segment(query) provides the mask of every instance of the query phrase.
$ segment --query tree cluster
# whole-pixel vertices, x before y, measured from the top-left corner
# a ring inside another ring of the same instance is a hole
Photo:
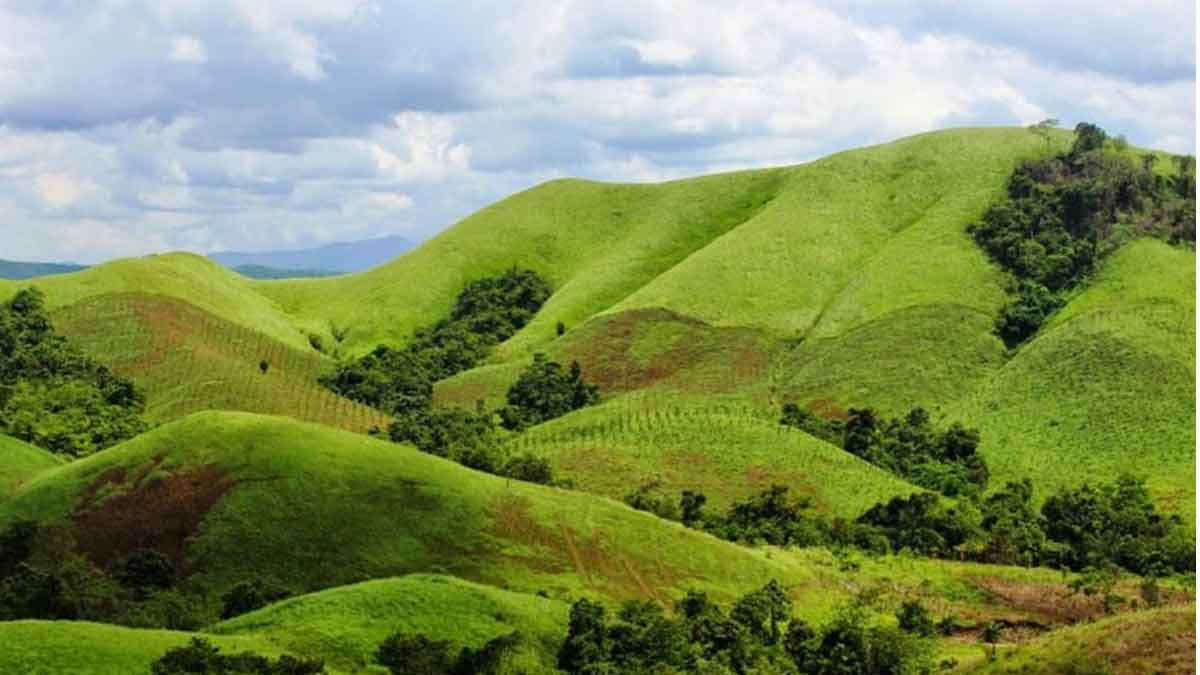
[[[19,620],[23,619],[99,621],[137,627],[194,630],[215,620],[215,610],[179,591],[180,574],[170,559],[155,549],[138,549],[102,568],[77,552],[75,540],[66,526],[41,526],[31,521],[17,521],[0,533],[0,620]],[[225,619],[260,608],[288,596],[289,592],[268,582],[257,579],[237,584],[222,597],[220,618]]]
[[[470,468],[532,482],[549,483],[553,479],[547,461],[529,454],[508,457],[500,446],[494,412],[479,407],[474,411],[433,406],[433,383],[477,365],[495,345],[512,336],[530,321],[553,291],[549,284],[534,272],[513,268],[501,275],[471,281],[458,296],[449,316],[427,327],[418,328],[406,348],[397,349],[382,345],[359,359],[339,364],[334,372],[321,379],[322,384],[340,394],[387,412],[395,418],[385,433],[392,441],[412,444],[422,451],[454,460]],[[577,365],[566,373],[561,366],[538,355],[509,393],[509,405],[500,412],[505,427],[517,429],[561,413],[562,405],[596,400],[596,388],[580,380]]]
[[[983,250],[1014,277],[1011,300],[997,320],[996,333],[1011,347],[1026,341],[1063,302],[1064,294],[1087,278],[1101,259],[1131,237],[1145,235],[1161,237],[1173,243],[1195,244],[1195,160],[1191,157],[1176,157],[1176,175],[1168,178],[1155,173],[1156,155],[1148,154],[1136,161],[1095,124],[1079,123],[1071,150],[1046,159],[1022,162],[1009,179],[1006,200],[990,208],[969,230]]]
[[[623,673],[680,673],[733,674],[762,673],[833,675],[873,675],[932,672],[929,641],[919,635],[876,623],[867,603],[858,601],[839,610],[833,620],[819,630],[792,616],[793,602],[779,583],[771,580],[767,585],[740,598],[726,611],[701,592],[690,591],[676,603],[674,614],[668,616],[658,604],[638,600],[626,602],[611,621],[604,605],[583,599],[572,604],[567,637],[558,654],[558,668],[573,675],[593,675]]]
[[[531,365],[524,370],[508,391],[506,397],[507,405],[499,410],[503,425],[509,430],[518,431],[598,402],[599,398],[598,386],[584,381],[578,362],[572,362],[569,368],[564,369],[561,364],[550,360],[543,354],[537,352]]]
[[[88,357],[55,332],[46,312],[42,294],[33,287],[20,291],[0,308],[0,432],[57,453],[72,456],[83,456],[133,437],[148,428],[140,416],[145,400],[131,383]]]
[[[473,367],[485,358],[491,348],[510,337],[528,323],[553,292],[549,284],[534,272],[513,267],[500,275],[471,281],[459,294],[449,316],[430,326],[418,328],[405,348],[395,349],[382,345],[360,359],[339,364],[335,371],[321,379],[322,384],[339,394],[399,417],[431,406],[432,383]]]
[[[872,409],[850,409],[848,421],[827,421],[793,403],[783,405],[781,424],[797,427],[810,434],[841,446],[845,450],[871,463],[886,469],[920,486],[951,496],[978,494],[986,484],[989,474],[985,461],[976,451],[979,443],[979,432],[956,423],[943,430],[934,427],[927,412],[919,407],[898,418],[883,418]]]
[[[325,672],[324,662],[319,659],[310,659],[286,654],[274,659],[248,651],[231,654],[223,654],[220,649],[204,638],[193,638],[188,645],[170,649],[151,664],[151,674],[156,675],[313,675]]]
[[[505,671],[504,667],[508,659],[520,648],[526,639],[518,632],[498,636],[477,649],[463,647],[455,653],[449,641],[432,639],[420,634],[398,632],[389,636],[377,649],[375,656],[378,663],[388,668],[392,675],[497,675]]]
[[[706,496],[696,491],[682,491],[677,507],[661,490],[658,481],[647,482],[625,497],[626,504],[736,543],[787,546],[852,546],[872,555],[905,552],[923,556],[1026,566],[1053,566],[1077,571],[1115,566],[1140,575],[1162,576],[1194,570],[1195,538],[1177,516],[1166,517],[1156,511],[1143,482],[1125,475],[1108,484],[1066,489],[1047,499],[1040,512],[1034,508],[1032,483],[1028,479],[1010,483],[983,498],[977,495],[950,501],[932,492],[918,492],[873,505],[853,521],[826,517],[812,511],[810,499],[790,497],[787,486],[776,485],[731,505],[723,515],[705,511]]]

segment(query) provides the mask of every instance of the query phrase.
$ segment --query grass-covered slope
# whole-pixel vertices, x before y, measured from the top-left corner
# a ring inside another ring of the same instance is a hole
[[[317,376],[332,368],[334,363],[307,346],[301,350],[251,329],[223,319],[182,300],[168,296],[137,293],[96,295],[55,311],[53,318],[56,328],[89,355],[101,361],[121,375],[132,379],[146,398],[146,419],[155,423],[171,421],[200,410],[223,409],[282,415],[365,433],[373,426],[387,427],[388,418],[376,410],[341,397],[317,384]],[[266,373],[261,370],[261,362],[267,363]]]
[[[43,472],[0,506],[0,524],[20,518],[72,522],[85,535],[78,538],[87,555],[104,565],[139,547],[154,547],[171,556],[187,575],[187,589],[214,598],[239,581],[261,576],[284,580],[298,590],[309,591],[382,577],[434,570],[531,592],[544,589],[556,595],[583,593],[612,598],[641,596],[661,599],[686,586],[698,586],[728,598],[778,575],[801,574],[757,553],[591,495],[527,484],[471,471],[456,464],[397,445],[288,419],[236,413],[199,413],[88,458]]]
[[[59,466],[63,462],[55,455],[42,449],[4,435],[0,435],[0,500],[6,498],[26,482],[43,471]]]
[[[540,344],[553,337],[557,320],[574,326],[622,299],[707,244],[750,218],[772,199],[791,169],[772,169],[719,175],[655,185],[606,184],[580,180],[553,180],[488,206],[393,262],[370,271],[330,280],[294,280],[259,284],[258,289],[298,316],[328,318],[351,327],[347,343],[361,352],[380,342],[405,342],[413,328],[445,315],[465,283],[516,265],[534,270],[552,282],[557,291],[536,319],[514,340],[511,350]]]
[[[985,675],[1056,675],[1063,673],[1115,675],[1182,675],[1196,673],[1195,654],[1196,643],[1195,622],[1196,607],[1192,604],[1122,614],[1093,623],[1077,625],[1053,631],[1029,643],[1002,649],[997,660],[969,672]]]
[[[852,519],[877,502],[913,492],[916,488],[891,474],[811,436],[732,404],[703,407],[634,399],[584,409],[532,429],[509,443],[514,451],[529,451],[548,458],[559,476],[573,480],[579,489],[620,499],[645,482],[660,481],[662,490],[676,500],[683,489],[702,491],[718,510],[776,484],[788,485],[793,494],[811,497],[817,511]]]
[[[387,636],[396,631],[418,633],[449,641],[455,649],[465,646],[477,648],[496,637],[518,631],[524,639],[513,663],[527,673],[551,673],[556,650],[566,633],[567,603],[436,575],[413,575],[361,583],[297,597],[214,626],[202,633],[134,629],[94,623],[30,621],[0,622],[0,672],[29,674],[88,673],[119,675],[149,672],[150,663],[171,648],[186,644],[194,635],[205,638],[227,653],[248,650],[267,655],[289,653],[324,659],[329,673],[353,673],[371,670],[374,651]]]
[[[365,582],[293,598],[215,626],[211,632],[222,635],[241,635],[255,638],[285,652],[314,655],[325,659],[329,667],[353,672],[370,665],[374,651],[386,637],[396,631],[433,636],[451,642],[455,649],[464,646],[477,648],[491,639],[517,631],[524,639],[523,649],[531,672],[554,672],[554,655],[565,636],[569,606],[565,602],[474,583],[451,577],[422,574]]]
[[[121,259],[78,272],[19,281],[0,281],[0,298],[6,298],[18,289],[31,285],[36,286],[46,294],[47,308],[52,311],[92,297],[113,293],[137,292],[168,296],[185,300],[199,308],[233,323],[258,331],[295,348],[307,349],[307,339],[299,327],[272,302],[253,290],[250,280],[212,261],[197,255],[182,253],[172,253],[133,259]]]
[[[1126,470],[1146,477],[1155,495],[1174,510],[1193,513],[1195,489],[1195,252],[1151,240],[1138,240],[1124,247],[1103,265],[1096,278],[1043,328],[1041,332],[958,409],[962,416],[981,427],[982,449],[997,480],[1032,477],[1043,495],[1055,489],[1088,480],[1099,482]]]

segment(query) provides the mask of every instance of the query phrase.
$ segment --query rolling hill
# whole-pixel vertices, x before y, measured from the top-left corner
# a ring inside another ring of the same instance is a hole
[[[4,435],[0,434],[0,500],[6,498],[40,472],[62,465],[62,460],[50,452]]]
[[[110,311],[111,326],[141,324],[115,333],[177,334],[181,315],[220,329],[187,337],[191,355],[178,355],[138,376],[151,394],[151,418],[166,421],[195,410],[218,408],[282,414],[359,430],[379,422],[310,386],[324,360],[309,344],[310,334],[352,356],[382,342],[401,344],[413,329],[443,316],[466,281],[516,265],[536,269],[555,285],[555,294],[530,324],[496,351],[490,363],[437,384],[438,401],[468,406],[481,399],[495,406],[534,349],[579,362],[608,398],[627,397],[626,408],[705,407],[736,400],[758,418],[773,418],[783,401],[796,401],[833,417],[852,407],[872,406],[890,415],[923,405],[942,421],[958,420],[983,429],[983,452],[1001,479],[1046,476],[1039,494],[1076,480],[1076,473],[1058,470],[1077,461],[1110,477],[1134,451],[1160,502],[1192,514],[1193,383],[1194,253],[1149,241],[1134,242],[1118,253],[1038,338],[1012,355],[990,331],[1004,297],[1003,275],[981,253],[964,229],[1002,192],[1007,175],[1019,160],[1065,148],[1071,135],[1057,132],[1049,143],[1021,128],[944,130],[839,154],[801,166],[724,174],[651,185],[622,185],[573,180],[551,181],[489,206],[390,263],[360,273],[322,279],[252,282],[196,256],[175,254],[109,263],[87,271],[37,280],[67,334],[94,345],[91,352],[118,368],[157,361],[152,340],[128,338],[110,348],[103,332],[87,330],[90,302],[119,306],[122,293],[152,294],[158,303],[182,302],[169,311],[131,321]],[[255,377],[256,356],[281,349],[278,371]],[[332,340],[331,327],[349,330],[343,345]],[[1084,372],[1091,363],[1112,364],[1100,373]],[[230,349],[237,339],[266,346]],[[560,338],[553,327],[560,320],[570,329]],[[0,282],[0,296],[21,285]],[[750,432],[738,444],[757,443]]]

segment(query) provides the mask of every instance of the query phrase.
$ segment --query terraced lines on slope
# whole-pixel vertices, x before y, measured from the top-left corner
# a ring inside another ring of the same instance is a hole
[[[184,300],[202,310],[240,326],[260,332],[297,349],[307,349],[305,330],[327,330],[326,324],[318,321],[307,327],[284,314],[277,305],[254,290],[249,280],[222,266],[201,256],[185,253],[171,253],[140,258],[115,260],[80,272],[19,281],[0,281],[0,298],[7,298],[19,289],[34,285],[46,294],[47,309],[52,311],[100,295],[135,292],[162,295]]]
[[[54,312],[55,324],[71,341],[121,375],[132,378],[147,397],[147,419],[156,422],[170,421],[200,410],[225,409],[285,415],[364,433],[373,426],[386,427],[389,418],[375,410],[341,397],[318,385],[317,377],[332,366],[332,361],[309,349],[299,350],[258,332],[219,318],[177,298],[139,293],[97,295]],[[265,373],[259,367],[263,361],[268,365]]]
[[[633,398],[582,410],[531,429],[508,443],[512,451],[529,451],[549,459],[559,475],[575,482],[579,489],[620,499],[642,484],[656,479],[673,499],[684,489],[701,491],[710,499],[710,508],[720,509],[778,483],[789,487],[793,494],[811,497],[818,511],[853,519],[878,501],[912,493],[918,488],[837,448],[792,428],[780,425],[776,419],[759,417],[760,411],[714,401],[707,407],[689,400],[686,405],[665,405],[652,400]]]

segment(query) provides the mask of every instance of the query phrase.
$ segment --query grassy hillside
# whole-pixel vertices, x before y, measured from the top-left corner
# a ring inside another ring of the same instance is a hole
[[[59,466],[62,462],[57,456],[42,449],[4,435],[0,435],[0,499],[4,499],[13,493],[22,485],[41,472]]]
[[[454,463],[393,444],[286,419],[234,413],[201,413],[162,427],[110,450],[39,475],[0,507],[0,522],[29,516],[41,520],[70,520],[89,534],[79,540],[91,557],[104,564],[137,547],[153,546],[169,554],[188,574],[187,586],[212,598],[239,581],[261,575],[285,580],[303,592],[410,572],[442,571],[473,580],[501,582],[517,590],[593,594],[603,597],[661,596],[693,583],[728,597],[785,571],[750,551],[589,495],[531,485],[470,471]]]
[[[121,259],[78,272],[23,281],[0,281],[0,298],[7,297],[20,288],[35,285],[46,294],[47,308],[52,310],[67,306],[88,298],[107,294],[136,292],[163,295],[185,300],[199,308],[233,323],[256,330],[295,348],[307,349],[307,339],[299,324],[283,314],[275,304],[252,289],[250,280],[214,262],[200,256],[184,253],[173,253],[134,259]]]
[[[227,652],[250,650],[264,654],[292,653],[325,659],[329,673],[358,673],[371,667],[374,649],[391,633],[399,630],[424,634],[448,640],[456,647],[477,647],[498,636],[518,631],[529,640],[517,658],[527,673],[552,672],[553,656],[566,631],[567,605],[558,601],[526,595],[437,575],[416,575],[391,579],[382,579],[292,598],[262,610],[219,624],[203,633],[134,629],[93,623],[29,621],[0,622],[0,640],[7,648],[0,651],[0,673],[87,673],[120,675],[149,672],[149,664],[170,648],[186,644],[195,634],[205,638]]]
[[[260,284],[256,288],[297,316],[329,318],[352,328],[347,342],[361,352],[382,341],[395,343],[405,341],[414,328],[444,315],[463,286],[472,279],[494,274],[512,265],[533,269],[551,281],[557,291],[538,317],[514,340],[509,352],[544,343],[553,336],[556,320],[572,326],[611,306],[712,241],[752,217],[773,198],[793,169],[773,169],[720,175],[654,185],[619,185],[577,180],[552,181],[507,198],[476,213],[393,262],[369,271],[332,280],[294,280]]]
[[[1123,614],[1094,623],[1079,625],[1054,631],[1028,644],[1002,649],[999,659],[969,672],[991,675],[1055,675],[1061,673],[1103,673],[1107,675],[1141,675],[1149,673],[1164,675],[1181,675],[1195,673],[1195,604]]]
[[[554,672],[554,656],[566,633],[568,605],[563,602],[439,575],[411,575],[405,577],[364,582],[294,598],[217,625],[210,632],[222,635],[241,635],[265,642],[282,651],[321,656],[330,667],[353,672],[368,666],[378,645],[393,632],[417,633],[449,640],[456,647],[478,647],[492,639],[518,630],[527,641],[530,672]]]
[[[1040,334],[957,409],[982,428],[982,448],[997,480],[1031,476],[1043,493],[1087,480],[1100,481],[1127,470],[1147,477],[1155,494],[1169,507],[1194,516],[1195,480],[1195,254],[1191,250],[1171,247],[1154,240],[1140,240],[1127,245],[1106,262],[1093,282],[1067,305]]]
[[[55,327],[91,356],[103,362],[120,375],[131,378],[147,398],[146,418],[155,423],[171,421],[200,410],[223,409],[284,415],[364,433],[373,426],[387,427],[388,418],[375,410],[336,395],[316,383],[317,376],[333,367],[333,362],[310,348],[298,349],[259,332],[225,320],[176,298],[139,293],[97,295],[54,312]],[[263,360],[269,365],[265,374],[259,367]]]
[[[664,490],[676,498],[682,489],[701,490],[718,509],[779,483],[789,486],[795,494],[811,497],[818,511],[853,519],[875,503],[916,490],[913,486],[831,445],[772,420],[754,416],[750,410],[731,404],[702,407],[633,399],[585,409],[535,428],[509,442],[514,451],[530,451],[550,459],[558,475],[575,481],[580,489],[620,499],[646,481],[659,480]]]

